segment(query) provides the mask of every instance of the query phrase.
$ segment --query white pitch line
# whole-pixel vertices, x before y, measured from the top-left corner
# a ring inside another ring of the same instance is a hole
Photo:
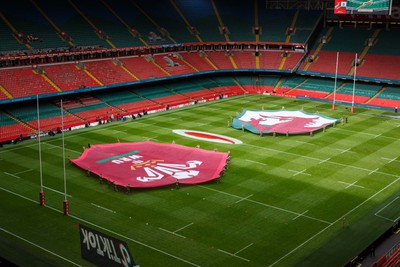
[[[234,254],[220,249],[217,250],[219,251],[229,255],[243,260],[248,262],[251,261],[247,259]]]
[[[274,206],[270,205],[257,201],[249,199],[245,199],[245,201],[248,201],[257,204],[274,209],[282,211],[288,213],[296,215],[300,215],[299,214],[299,213],[288,210]],[[244,198],[236,195],[235,195],[222,191],[211,188],[206,187],[204,186],[198,185],[198,187],[217,192],[223,194],[233,197],[241,199]],[[313,220],[321,222],[326,224],[330,224],[332,223],[323,220],[308,216],[300,214],[303,217]]]
[[[64,195],[66,194],[62,192],[49,187],[43,185],[43,188],[45,188],[49,190],[57,193],[63,195]],[[72,196],[68,194],[67,195],[67,196],[72,198]]]
[[[83,266],[81,265],[76,263],[64,257],[53,252],[38,245],[37,244],[30,241],[24,238],[9,231],[0,227],[0,230],[10,235],[27,243],[44,251],[65,261],[70,263],[76,266]]]
[[[395,162],[399,162],[399,160],[397,160],[397,157],[393,158],[393,159],[382,157],[382,159],[387,160],[388,160],[388,163],[391,163],[395,161]]]
[[[374,214],[377,215],[379,213],[394,202],[398,199],[399,199],[399,196],[398,196],[390,202]]]
[[[243,198],[235,202],[236,203],[238,203],[242,201],[246,200],[254,195],[252,194],[246,197],[243,197]]]
[[[309,211],[310,210],[306,210],[306,211],[298,215],[291,220],[295,220],[303,215]]]
[[[98,208],[108,211],[112,213],[116,213],[116,212],[112,210],[101,206],[93,203],[90,204]]]
[[[379,169],[380,168],[376,168],[376,169],[368,173],[368,175],[370,175],[378,171]]]
[[[10,173],[6,172],[3,173],[10,176],[11,176],[15,178],[20,179],[20,177]]]
[[[246,160],[246,161],[254,163],[259,164],[266,166],[268,164],[260,162],[247,159]]]
[[[24,173],[31,171],[32,171],[32,169],[28,169],[28,170],[21,171],[16,173],[13,174],[16,175]]]
[[[234,252],[235,255],[243,251],[253,245],[255,243],[252,243],[239,250],[235,253]]]
[[[362,186],[356,185],[355,183],[359,182],[358,181],[352,182],[354,183],[349,183],[341,181],[338,181],[338,183],[344,184],[348,186],[345,187],[346,189],[352,186],[361,188],[365,188]]]
[[[297,171],[289,169],[288,170],[288,171],[296,173],[292,176],[296,176],[300,174],[301,174],[309,176],[312,176],[309,174],[304,172],[307,170],[305,169],[301,171]]]
[[[48,142],[44,142],[42,143],[50,146],[53,148],[60,148],[61,150],[62,146],[58,146],[50,144]],[[74,153],[81,154],[83,153],[75,150],[74,150],[66,148],[63,148],[66,150]]]
[[[296,156],[300,158],[303,158],[318,161],[320,162],[324,160],[316,158],[313,157],[305,156],[289,152],[285,151],[282,151],[266,147],[259,147],[254,145],[248,144],[242,144],[245,146],[256,147],[254,148],[280,153]],[[329,161],[328,163],[335,165],[351,168],[370,172],[372,170],[368,169],[355,166],[339,163],[337,162]],[[396,175],[383,172],[378,172],[379,174],[386,175],[392,177],[399,177]]]
[[[326,162],[330,160],[332,158],[328,158],[326,159],[321,161],[317,164],[321,164]]]
[[[191,223],[189,223],[189,224],[178,229],[173,232],[175,233],[184,229],[194,224],[193,222]]]
[[[182,235],[176,233],[165,229],[163,228],[161,228],[159,227],[160,230],[167,232],[174,235],[178,236],[182,238],[185,238],[186,240],[186,237]]]
[[[378,214],[373,214],[376,216],[389,221],[392,222],[392,223],[396,221],[397,220],[393,220],[389,218],[382,216]]]
[[[350,152],[351,148],[343,149],[336,148],[334,149],[342,152],[339,154],[347,153],[345,152],[356,153],[352,151],[351,150]]]
[[[337,223],[342,220],[342,218],[347,216],[357,209],[362,206],[380,193],[399,181],[400,181],[400,176],[398,176],[396,180],[385,186],[385,187],[378,191],[367,199],[362,202],[346,213],[342,216],[341,216],[334,222],[330,224],[318,232],[290,251],[284,255],[276,261],[270,265],[268,266],[274,266],[301,248],[315,238]]]
[[[69,217],[93,226],[97,228],[108,232],[116,236],[118,236],[125,239],[130,240],[130,241],[143,246],[147,248],[151,249],[160,253],[181,261],[193,266],[200,267],[200,265],[196,264],[184,259],[169,253],[137,240],[123,235],[111,230],[91,222],[74,215],[70,214]],[[31,199],[19,194],[6,189],[0,186],[0,190],[2,190],[19,197],[36,204],[39,204],[39,202]],[[63,213],[63,211],[61,211],[55,208],[48,205],[44,206],[50,209],[59,213]]]
[[[316,145],[308,142],[302,141],[300,141],[296,140],[297,144],[298,143],[306,144],[311,146],[315,146]]]

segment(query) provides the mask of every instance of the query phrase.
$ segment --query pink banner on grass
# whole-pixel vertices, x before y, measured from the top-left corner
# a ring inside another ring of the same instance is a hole
[[[229,154],[221,152],[211,151],[172,144],[164,144],[147,141],[142,142],[106,144],[94,145],[84,151],[82,155],[77,159],[70,160],[75,164],[81,168],[89,171],[120,186],[127,186],[139,188],[157,187],[172,184],[178,182],[182,184],[196,184],[206,182],[218,178],[222,170],[225,168]]]

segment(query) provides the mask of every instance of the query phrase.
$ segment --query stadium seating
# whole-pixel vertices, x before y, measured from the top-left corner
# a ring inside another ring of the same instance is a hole
[[[234,52],[233,57],[236,64],[238,68],[245,69],[256,69],[256,61],[255,57],[254,52]]]
[[[124,66],[128,69],[140,79],[149,79],[159,77],[164,77],[169,75],[163,71],[164,70],[159,69],[156,65],[151,62],[149,62],[143,57],[130,57],[128,58],[121,58],[120,61],[123,62]]]
[[[201,71],[207,71],[215,69],[206,61],[206,59],[197,52],[190,52],[188,53],[182,53],[181,55],[185,61],[186,61],[198,70]]]
[[[328,73],[335,74],[336,70],[336,64],[337,52],[329,51],[320,51],[316,59],[310,66],[308,69],[309,72]],[[351,68],[355,58],[355,54],[348,52],[339,52],[338,74],[344,75],[348,74]],[[311,55],[312,53],[315,51],[311,51]]]
[[[0,111],[0,142],[2,142],[18,138],[21,134],[25,137],[31,135],[35,133],[35,130],[13,119],[4,113]]]
[[[195,35],[190,32],[189,27],[180,16],[169,0],[161,5],[159,0],[141,0],[136,2],[141,8],[145,13],[145,14],[151,18],[153,23],[157,28],[161,36],[169,43],[197,42]],[[151,31],[150,28],[147,33]]]
[[[72,38],[73,42],[76,46],[100,46],[108,48],[111,48],[111,45],[97,35],[94,29],[78,12],[68,1],[58,1],[34,0],[38,5],[44,12],[52,21],[61,30],[67,34]],[[63,46],[67,46],[66,44]]]
[[[185,62],[180,59],[180,55],[178,54],[169,54],[167,55],[163,54],[161,55],[156,55],[153,57],[156,63],[168,72],[169,74],[174,75],[178,75],[190,73],[195,72],[195,71],[191,66],[186,64]]]
[[[78,69],[74,64],[59,64],[55,65],[51,65],[41,66],[46,71],[46,75],[63,90],[75,90],[84,87],[95,87],[100,85],[90,77],[82,70]]]
[[[33,38],[29,41],[29,45],[34,48],[50,48],[65,47],[69,45],[59,37],[56,30],[52,26],[39,12],[32,4],[31,2],[22,0],[17,0],[8,2],[1,1],[0,8],[12,27],[16,29],[17,33],[23,34],[26,38],[31,34]],[[21,6],[25,6],[25,8],[21,8]],[[16,43],[16,39],[13,38]]]
[[[227,56],[225,52],[216,51],[214,52],[207,52],[208,57],[218,69],[234,69],[234,68],[231,61],[230,62],[229,56]]]
[[[220,33],[218,20],[213,9],[211,1],[192,1],[178,0],[176,2],[179,9],[185,15],[192,26],[195,26],[202,40],[210,42],[219,41],[226,41],[223,35]]]
[[[46,101],[40,101],[39,108],[40,106],[40,130],[43,131],[55,130],[61,126],[62,119],[61,118],[61,110],[55,106],[51,104]],[[18,106],[8,107],[6,110],[7,112],[19,120],[25,123],[34,129],[38,129],[37,114],[37,108],[36,103],[32,103],[22,106]],[[63,113],[64,128],[69,128],[75,126],[84,124],[84,121],[66,112]]]
[[[35,73],[30,67],[23,67],[25,68],[2,69],[0,72],[0,84],[15,98],[30,96],[53,93],[58,91],[39,74]]]
[[[252,27],[254,26],[254,11],[255,13],[253,2],[239,1],[235,2],[235,6],[231,4],[231,1],[227,0],[222,0],[214,2],[218,10],[223,25],[226,25],[229,31],[228,38],[229,36],[230,41],[255,41],[255,36],[252,31]]]
[[[361,66],[357,68],[357,75],[360,76],[379,78],[385,79],[398,80],[400,71],[400,56],[386,55],[371,54],[367,54],[364,58]]]
[[[86,106],[69,109],[68,112],[74,114],[85,121],[86,122],[95,122],[99,118],[104,120],[108,120],[112,117],[117,118],[117,114],[122,113],[120,110],[117,110],[103,103],[98,103],[100,104],[86,105]]]
[[[110,60],[102,60],[100,61],[90,61],[84,62],[84,64],[90,72],[92,74],[101,82],[106,85],[122,83],[136,81],[136,79],[127,72],[121,68],[122,67]]]

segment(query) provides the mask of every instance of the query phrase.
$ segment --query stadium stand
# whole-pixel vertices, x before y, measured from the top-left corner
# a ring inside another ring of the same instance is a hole
[[[169,76],[169,74],[167,73],[152,62],[152,56],[149,60],[143,57],[131,57],[129,58],[121,58],[120,60],[127,69],[140,79],[152,79],[150,78]]]
[[[0,72],[0,85],[6,89],[11,95],[14,98],[24,97],[58,92],[55,88],[49,83],[46,80],[42,75],[35,72],[33,70],[31,67],[26,67],[24,68],[2,69]]]
[[[188,19],[191,25],[195,27],[202,41],[215,42],[222,41],[226,41],[223,34],[220,31],[219,23],[217,18],[213,7],[211,1],[188,1],[180,0],[175,2],[176,3],[180,11],[185,14]]]
[[[120,61],[112,60],[104,60],[100,61],[88,61],[83,63],[87,69],[92,74],[102,83],[105,85],[124,83],[128,82],[135,81],[135,76],[121,68]]]
[[[89,76],[81,69],[76,65],[76,64],[73,63],[69,64],[45,65],[40,67],[45,70],[47,76],[60,88],[64,91],[69,90],[75,90],[80,88],[93,87],[99,86],[99,84]]]
[[[207,71],[215,69],[208,63],[204,56],[197,52],[190,52],[188,53],[182,53],[180,54],[184,60],[190,64],[199,71]]]

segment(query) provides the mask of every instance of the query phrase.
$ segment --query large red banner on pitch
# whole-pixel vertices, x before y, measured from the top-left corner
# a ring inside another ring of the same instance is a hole
[[[227,153],[219,152],[187,147],[174,144],[164,144],[147,141],[142,142],[106,144],[94,145],[84,151],[82,155],[77,159],[70,160],[76,165],[116,184],[116,185],[142,188],[164,186],[178,182],[184,184],[196,184],[206,182],[218,178],[222,170],[225,168],[229,154]]]

